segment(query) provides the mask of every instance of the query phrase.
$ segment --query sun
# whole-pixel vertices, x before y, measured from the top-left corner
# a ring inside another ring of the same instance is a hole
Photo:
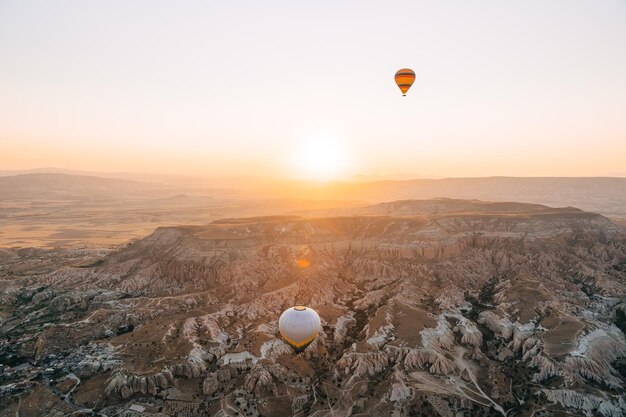
[[[298,144],[295,148],[293,154],[293,164],[298,176],[304,179],[321,181],[334,180],[339,179],[346,174],[350,154],[342,142],[329,136],[313,136]]]

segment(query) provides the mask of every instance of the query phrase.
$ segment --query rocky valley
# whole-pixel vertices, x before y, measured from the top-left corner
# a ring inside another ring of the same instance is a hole
[[[431,416],[454,417],[495,416],[626,416],[626,232],[604,216],[574,208],[555,208],[534,204],[437,199],[399,201],[358,208],[264,217],[221,219],[206,225],[160,227],[146,237],[120,246],[92,246],[50,249],[0,248],[0,416],[98,415],[103,416]],[[297,354],[279,337],[277,323],[282,310],[299,303],[314,308],[322,319],[323,332],[304,352]]]

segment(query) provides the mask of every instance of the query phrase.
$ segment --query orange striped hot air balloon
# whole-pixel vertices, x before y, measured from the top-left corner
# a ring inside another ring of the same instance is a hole
[[[405,97],[407,92],[414,82],[416,77],[415,73],[412,69],[404,68],[399,70],[395,74],[395,81],[398,86],[402,92]]]

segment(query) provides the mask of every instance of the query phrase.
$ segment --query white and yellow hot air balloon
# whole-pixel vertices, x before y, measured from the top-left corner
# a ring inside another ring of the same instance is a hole
[[[297,352],[301,352],[316,339],[321,329],[321,323],[319,315],[311,308],[303,306],[295,306],[284,311],[279,318],[279,330],[284,340]]]

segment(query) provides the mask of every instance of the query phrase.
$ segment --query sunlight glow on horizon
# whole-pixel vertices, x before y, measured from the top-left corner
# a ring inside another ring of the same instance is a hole
[[[157,0],[90,2],[63,0],[58,2],[6,0],[0,4],[0,170],[57,167],[81,170],[222,176],[251,175],[323,181],[343,180],[355,175],[413,174],[417,177],[528,176],[583,176],[626,175],[626,119],[623,115],[626,101],[626,2],[615,0],[564,0],[511,3],[486,0],[471,2],[407,1],[393,7],[377,2],[345,2],[285,3],[277,0],[247,4],[194,1],[178,4]],[[404,98],[393,81],[396,69],[413,67],[418,79]],[[398,7],[408,16],[407,22],[398,22]]]
[[[295,146],[293,151],[292,162],[294,175],[296,178],[317,181],[324,181],[344,179],[348,173],[349,156],[352,152],[344,146],[344,144],[329,134],[317,134],[309,137]]]

